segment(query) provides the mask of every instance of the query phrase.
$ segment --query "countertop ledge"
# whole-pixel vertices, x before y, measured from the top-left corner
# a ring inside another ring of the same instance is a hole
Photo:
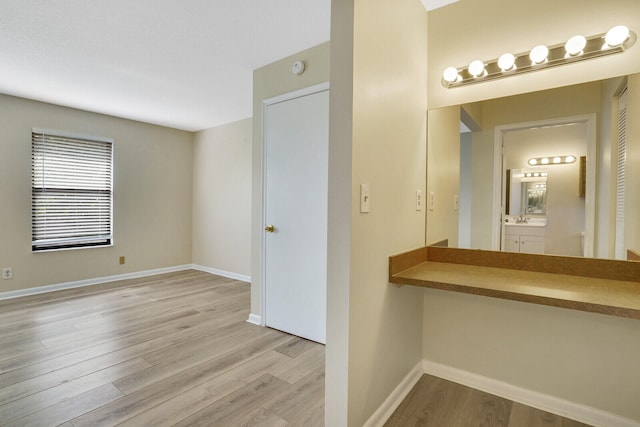
[[[640,319],[640,263],[603,260],[589,260],[567,257],[537,256],[496,252],[446,248],[424,247],[389,258],[389,281],[397,285],[409,285],[485,296],[630,318]],[[562,274],[568,272],[579,274]]]

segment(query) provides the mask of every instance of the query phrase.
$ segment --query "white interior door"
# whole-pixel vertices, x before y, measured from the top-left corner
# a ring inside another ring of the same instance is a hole
[[[329,90],[322,91],[267,105],[264,114],[265,185],[264,190],[265,222],[264,269],[265,309],[265,324],[270,327],[325,344],[326,328],[327,235]]]

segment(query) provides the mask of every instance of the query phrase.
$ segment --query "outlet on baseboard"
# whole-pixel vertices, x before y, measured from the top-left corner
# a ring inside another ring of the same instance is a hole
[[[3,268],[2,271],[2,279],[5,280],[12,279],[13,277],[13,271],[11,267],[7,268]]]
[[[125,256],[120,256],[119,259],[119,264],[121,265],[125,264]]]

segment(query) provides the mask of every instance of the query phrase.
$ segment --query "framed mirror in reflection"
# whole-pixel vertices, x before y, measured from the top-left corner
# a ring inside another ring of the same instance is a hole
[[[505,198],[505,223],[518,221],[522,223],[526,223],[530,220],[529,216],[546,217],[546,196],[547,184],[546,184],[548,172],[546,170],[526,169],[507,169],[506,173]]]
[[[626,110],[640,108],[640,76],[639,74],[433,110],[428,112],[428,149],[427,190],[435,202],[427,214],[427,243],[446,241],[452,247],[505,251],[527,252],[543,254],[618,259],[633,259],[640,250],[640,120],[630,120]]]

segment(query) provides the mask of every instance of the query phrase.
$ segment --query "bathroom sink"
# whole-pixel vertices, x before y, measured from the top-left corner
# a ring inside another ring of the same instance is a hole
[[[527,222],[517,222],[516,218],[509,217],[505,221],[505,226],[528,227],[546,227],[546,218],[530,218],[525,221]]]

